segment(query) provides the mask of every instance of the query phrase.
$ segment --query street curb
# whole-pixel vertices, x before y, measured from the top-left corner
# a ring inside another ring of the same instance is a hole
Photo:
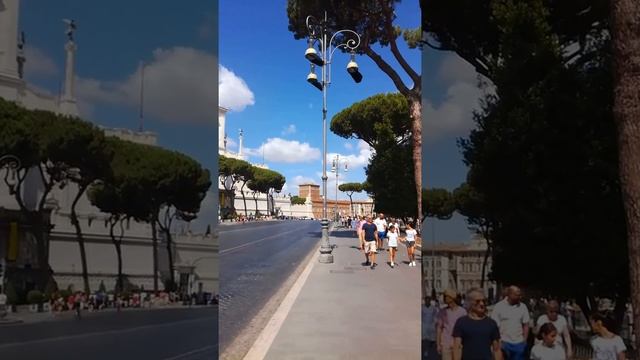
[[[2,319],[4,320],[0,320],[0,326],[7,325],[12,325],[24,323],[24,321],[20,319]]]
[[[242,360],[261,360],[265,358],[272,344],[279,332],[309,276],[316,263],[317,254],[317,250],[309,257],[311,257],[304,269],[290,289],[278,308],[274,313],[271,318],[245,356]]]

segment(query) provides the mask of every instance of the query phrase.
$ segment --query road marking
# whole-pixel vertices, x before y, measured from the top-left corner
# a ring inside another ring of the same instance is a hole
[[[254,241],[240,245],[227,249],[221,250],[218,254],[223,254],[249,246],[269,239],[275,237],[286,234],[296,232],[301,230],[299,229],[295,229],[285,232],[279,233]]]
[[[185,358],[187,356],[193,355],[217,348],[219,346],[215,345],[209,345],[211,346],[207,346],[197,349],[181,354],[177,355],[173,357],[164,359],[165,360],[177,360]]]
[[[225,230],[219,228],[217,233],[227,233],[241,231],[257,229],[270,227],[280,225],[286,223],[275,223],[277,224],[273,224],[258,226],[249,226],[245,227],[241,225],[236,225],[238,226],[242,226],[242,228]],[[234,226],[232,225],[227,225],[230,226]]]
[[[145,329],[162,327],[173,326],[177,324],[183,324],[202,321],[206,319],[215,319],[215,317],[205,317],[201,318],[165,323],[161,324],[147,325],[130,328],[121,329],[87,333],[83,334],[64,336],[55,337],[43,339],[14,343],[0,344],[0,349],[9,347],[29,345],[51,342],[65,340],[80,339],[95,336],[99,336],[103,335],[127,333]]]
[[[311,259],[286,296],[283,300],[280,305],[243,359],[244,360],[260,360],[264,359],[274,340],[281,328],[302,288],[306,282],[316,262],[316,256],[312,256]]]

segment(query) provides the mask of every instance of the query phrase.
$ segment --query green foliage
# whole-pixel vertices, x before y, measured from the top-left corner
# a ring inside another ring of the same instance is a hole
[[[376,211],[399,217],[415,217],[417,205],[417,197],[415,191],[415,179],[412,172],[406,170],[413,169],[411,133],[411,118],[407,100],[402,95],[394,93],[376,95],[354,104],[350,107],[341,111],[331,120],[331,130],[340,136],[346,138],[356,138],[364,141],[374,148],[375,152],[366,169],[367,179],[365,183],[354,185],[354,189],[361,189],[367,192],[374,199]]]
[[[27,302],[30,304],[40,304],[44,301],[44,297],[42,292],[38,290],[32,290],[28,292],[27,297]]]
[[[490,78],[495,88],[495,95],[486,95],[481,111],[476,114],[477,129],[460,142],[465,162],[469,167],[467,182],[473,190],[464,205],[459,205],[473,223],[490,225],[493,244],[493,277],[502,282],[523,284],[559,295],[583,298],[588,294],[616,297],[628,294],[628,261],[625,217],[618,175],[617,135],[612,110],[611,48],[608,36],[608,1],[563,2],[523,1],[423,1],[423,28],[445,48],[450,48]],[[554,266],[540,266],[541,259]],[[595,266],[605,259],[608,266]],[[568,47],[574,43],[578,44],[577,50]]]
[[[364,100],[353,104],[349,107],[341,111],[332,118],[329,129],[337,135],[347,139],[352,138],[361,139],[377,150],[405,142],[409,138],[411,130],[411,119],[407,99],[399,93],[388,93],[375,95]]]
[[[297,196],[292,196],[290,199],[291,204],[294,205],[304,205],[306,202],[306,198],[301,197]]]
[[[433,217],[442,220],[446,220],[452,217],[456,205],[454,197],[448,190],[440,188],[434,188],[430,189],[423,189],[422,194],[422,199],[423,215],[426,217]]]
[[[347,192],[347,193],[352,195],[354,193],[362,192],[364,189],[362,183],[343,183],[338,186],[339,190],[343,192]]]
[[[73,293],[73,291],[72,290],[68,288],[69,289],[64,289],[59,291],[59,295],[66,301],[70,295],[71,296]]]
[[[406,169],[412,169],[413,163],[411,153],[412,149],[410,144],[403,144],[394,146],[381,151],[377,151],[370,163],[366,168],[368,192],[373,194],[376,212],[382,212],[393,217],[416,217],[417,198],[415,195],[415,184],[413,174]]]

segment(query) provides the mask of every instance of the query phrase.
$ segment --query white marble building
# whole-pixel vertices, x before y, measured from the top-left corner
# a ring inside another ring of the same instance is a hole
[[[439,243],[434,245],[424,240],[422,249],[424,290],[426,294],[431,294],[433,283],[436,293],[440,294],[446,289],[451,289],[463,293],[474,288],[480,287],[483,262],[487,247],[486,240],[475,235],[469,243]],[[484,289],[487,296],[492,296],[496,294],[497,284],[491,281],[485,281]],[[491,270],[491,257],[489,255],[486,271],[487,275]]]
[[[63,94],[58,98],[38,93],[23,78],[23,73],[28,71],[28,59],[24,59],[18,39],[19,0],[0,0],[0,97],[16,102],[29,109],[47,110],[65,115],[78,115],[74,85],[75,75],[74,70],[77,47],[73,38],[73,28],[68,27],[66,44],[60,48],[66,52],[66,61]],[[75,289],[82,289],[81,265],[79,248],[76,238],[75,230],[70,221],[70,206],[76,191],[76,185],[72,184],[62,189],[54,189],[46,200],[51,212],[52,229],[49,244],[49,261],[60,289],[72,284]],[[179,224],[175,227],[185,230],[173,235],[174,245],[173,253],[176,279],[187,290],[218,293],[218,255],[217,233],[213,219],[214,228],[207,235],[196,235],[185,229],[186,224]],[[105,222],[108,216],[91,205],[84,195],[76,207],[84,235],[91,289],[96,290],[102,280],[108,289],[114,288],[117,271],[116,253]],[[122,244],[123,272],[134,285],[143,286],[147,290],[153,290],[153,260],[151,228],[149,224],[132,221],[125,225]],[[31,267],[29,224],[18,223],[14,220],[0,217],[0,248],[6,248],[9,241],[15,241],[20,248],[21,260],[7,259],[7,268],[23,269]],[[138,132],[127,129],[115,129],[103,128],[105,134],[144,144],[157,145],[157,136],[151,132]],[[0,185],[0,209],[7,213],[17,213],[19,208],[14,198],[10,194],[3,181]],[[36,176],[30,178],[25,184],[24,197],[31,206],[41,193],[42,186]],[[168,267],[165,243],[159,243],[159,271],[162,277],[167,277]],[[12,226],[19,228],[17,235],[9,233]],[[160,291],[164,287],[160,279]],[[1,251],[0,255],[8,256]]]

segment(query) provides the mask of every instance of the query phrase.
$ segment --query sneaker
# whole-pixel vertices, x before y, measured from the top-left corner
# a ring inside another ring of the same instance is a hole
[[[412,263],[414,267],[417,266],[414,260]]]
[[[392,261],[390,264],[391,268],[394,268],[394,264]]]
[[[370,266],[370,267],[372,270],[376,268],[375,267],[376,264],[375,263]]]

